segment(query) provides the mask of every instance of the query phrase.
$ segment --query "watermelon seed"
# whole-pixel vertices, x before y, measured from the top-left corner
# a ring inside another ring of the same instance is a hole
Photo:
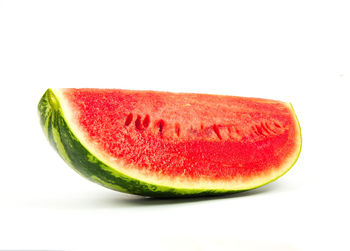
[[[263,123],[262,121],[260,125],[264,132],[265,131],[268,135],[271,134],[269,130],[267,129]]]
[[[175,125],[175,131],[178,137],[180,136],[180,125],[181,124],[177,123]]]
[[[229,132],[233,134],[236,133],[238,135],[240,135],[240,131],[234,126],[232,125],[231,127],[227,127],[229,128]]]
[[[269,126],[268,122],[265,122],[265,125],[268,130],[275,134],[276,132]]]
[[[127,117],[125,122],[125,126],[129,126],[133,119],[133,115],[131,112]]]
[[[141,121],[141,117],[142,116],[138,115],[136,121],[135,120],[135,125],[137,129],[142,130],[143,129],[142,126]]]
[[[234,138],[235,136],[235,127],[233,125],[229,125],[225,127],[227,128],[228,136],[230,138]]]
[[[144,119],[142,124],[144,124],[142,125],[146,128],[149,126],[150,122],[150,116],[147,114]]]
[[[261,128],[257,125],[255,125],[256,128],[258,133],[261,135],[264,135]]]
[[[157,126],[159,127],[159,132],[162,136],[164,127],[165,123],[164,120],[160,120],[157,122]]]
[[[213,129],[219,139],[221,140],[222,138],[220,134],[220,132],[218,127],[215,123],[213,126]]]
[[[274,124],[276,127],[281,128],[281,125],[276,122],[274,122]]]
[[[251,126],[251,128],[256,135],[259,136],[257,129],[255,126]]]
[[[235,129],[236,131],[239,136],[240,131],[236,128]]]

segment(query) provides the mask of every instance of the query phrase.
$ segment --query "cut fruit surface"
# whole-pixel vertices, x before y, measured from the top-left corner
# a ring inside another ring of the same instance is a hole
[[[78,172],[89,179],[111,189],[129,193],[158,197],[191,196],[230,193],[255,188],[275,180],[289,170],[296,161],[301,150],[301,134],[299,124],[293,109],[289,103],[263,99],[215,95],[103,89],[47,89],[38,106],[42,125],[49,140],[66,162]]]

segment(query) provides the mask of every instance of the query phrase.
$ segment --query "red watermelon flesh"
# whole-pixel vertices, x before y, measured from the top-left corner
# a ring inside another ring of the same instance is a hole
[[[128,176],[155,184],[184,188],[200,188],[238,190],[252,188],[266,183],[284,174],[295,163],[301,147],[301,136],[298,121],[290,104],[273,100],[217,95],[176,93],[103,89],[56,89],[54,91],[60,102],[67,121],[73,132],[89,150],[106,163]]]

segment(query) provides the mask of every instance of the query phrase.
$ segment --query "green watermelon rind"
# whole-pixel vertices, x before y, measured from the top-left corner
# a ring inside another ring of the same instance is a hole
[[[69,165],[82,176],[94,182],[110,189],[126,193],[135,194],[144,196],[170,198],[173,197],[189,197],[208,196],[240,192],[253,189],[264,185],[277,179],[286,173],[296,162],[300,153],[301,147],[301,143],[299,152],[293,164],[281,175],[272,179],[265,183],[257,186],[242,190],[210,189],[198,189],[178,188],[167,186],[149,183],[126,175],[109,166],[99,159],[84,146],[72,131],[65,117],[58,99],[52,90],[48,89],[42,97],[38,105],[40,120],[42,127],[50,143],[68,165]],[[298,121],[299,129],[300,126]]]

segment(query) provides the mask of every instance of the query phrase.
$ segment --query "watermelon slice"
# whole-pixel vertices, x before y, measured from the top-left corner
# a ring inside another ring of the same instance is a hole
[[[263,185],[275,180],[289,170],[297,160],[301,149],[301,133],[299,124],[291,104],[273,100],[216,95],[101,89],[47,89],[38,106],[42,125],[48,139],[64,160],[81,175],[108,188],[123,192],[154,197],[171,197],[225,194],[252,189]]]

